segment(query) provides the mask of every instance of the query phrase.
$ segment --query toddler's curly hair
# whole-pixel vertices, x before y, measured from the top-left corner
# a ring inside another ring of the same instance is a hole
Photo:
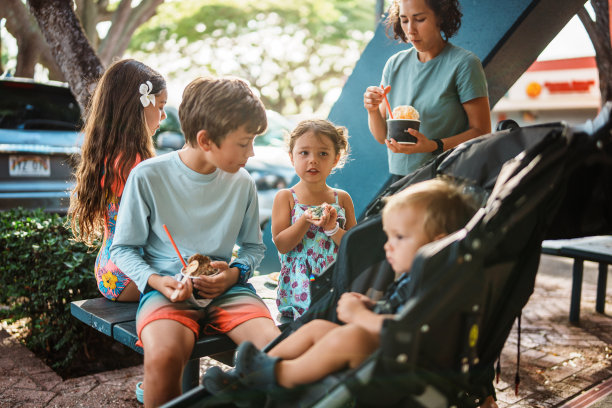
[[[341,168],[345,164],[350,152],[350,147],[348,141],[349,136],[347,128],[342,126],[337,126],[328,120],[320,119],[308,119],[300,122],[290,134],[288,138],[288,149],[291,154],[298,138],[310,131],[321,138],[323,136],[328,138],[332,141],[336,155],[340,154],[340,159],[335,167],[336,168]]]

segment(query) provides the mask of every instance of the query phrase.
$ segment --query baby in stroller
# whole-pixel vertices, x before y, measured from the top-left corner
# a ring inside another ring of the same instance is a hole
[[[400,312],[407,300],[407,289],[411,279],[409,272],[416,253],[424,245],[442,238],[453,232],[462,228],[475,212],[476,207],[472,199],[461,191],[456,185],[441,179],[434,179],[415,184],[388,198],[382,213],[382,221],[387,240],[384,246],[386,257],[395,275],[395,281],[387,290],[382,301],[375,302],[360,293],[348,292],[342,295],[337,305],[338,319],[346,324],[341,325],[325,320],[317,319],[305,324],[270,350],[267,354],[259,350],[250,342],[243,342],[237,349],[234,369],[226,372],[217,367],[211,367],[204,376],[203,383],[206,389],[214,394],[242,389],[255,389],[273,391],[275,387],[291,388],[314,382],[342,369],[358,367],[372,352],[379,348],[380,336],[383,321]],[[483,405],[496,406],[491,395]]]

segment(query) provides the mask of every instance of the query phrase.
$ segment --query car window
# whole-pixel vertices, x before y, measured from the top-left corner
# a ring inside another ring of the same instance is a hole
[[[267,110],[268,127],[264,133],[255,138],[255,146],[272,146],[282,148],[286,148],[286,143],[285,138],[292,130],[294,126],[292,122],[275,111]]]
[[[291,131],[295,125],[292,121],[272,110],[266,110],[268,126],[264,133],[255,137],[254,146],[271,146],[286,149],[286,143],[285,138]],[[154,137],[154,141],[159,148],[169,148],[173,151],[183,145],[184,140],[178,140],[182,133],[179,120],[178,111],[174,106],[166,106],[165,110],[167,118],[160,123],[160,127]]]
[[[0,92],[2,96],[0,100],[0,128],[8,129],[67,130],[79,130],[81,126],[80,109],[76,101],[68,89],[63,87],[41,86],[29,83],[6,81],[0,81]]]

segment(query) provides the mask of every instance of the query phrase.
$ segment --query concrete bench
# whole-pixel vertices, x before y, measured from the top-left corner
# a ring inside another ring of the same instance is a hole
[[[596,311],[600,313],[604,313],[607,282],[608,266],[612,261],[612,236],[593,236],[581,238],[564,240],[545,240],[542,244],[542,253],[550,255],[568,257],[574,259],[573,267],[572,288],[569,319],[571,323],[579,323],[580,307],[583,273],[583,264],[585,260],[599,263],[596,299]]]
[[[135,317],[138,303],[113,302],[102,297],[71,302],[71,314],[86,324],[111,337],[139,353],[143,355],[143,348],[136,346],[137,339]],[[232,352],[235,350],[236,344],[225,335],[201,335],[195,345],[191,357],[184,370],[182,387],[184,392],[196,387],[199,383],[200,358],[207,356],[217,359],[227,364]],[[276,306],[276,291],[275,286],[266,275],[252,277],[249,282],[254,286],[259,296],[263,299],[279,327],[284,323],[288,323],[288,319],[281,319]]]

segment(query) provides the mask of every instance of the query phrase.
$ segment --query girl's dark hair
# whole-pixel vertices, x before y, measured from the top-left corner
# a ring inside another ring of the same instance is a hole
[[[79,164],[76,173],[76,186],[72,192],[68,214],[75,239],[90,245],[103,232],[104,218],[109,202],[114,199],[113,186],[124,184],[130,171],[139,159],[143,160],[154,156],[154,148],[146,123],[144,108],[140,100],[140,85],[150,80],[152,86],[151,94],[156,95],[166,88],[166,82],[160,74],[141,62],[131,59],[125,59],[112,63],[100,78],[91,99],[83,131],[84,137]]]
[[[460,6],[458,0],[424,0],[427,5],[434,13],[437,18],[440,25],[440,30],[443,34],[446,41],[455,35],[461,26],[461,19],[463,15],[460,10]],[[394,0],[390,6],[388,12],[388,16],[385,22],[387,33],[392,30],[394,39],[408,43],[406,36],[402,29],[399,14],[399,4],[401,0]]]

